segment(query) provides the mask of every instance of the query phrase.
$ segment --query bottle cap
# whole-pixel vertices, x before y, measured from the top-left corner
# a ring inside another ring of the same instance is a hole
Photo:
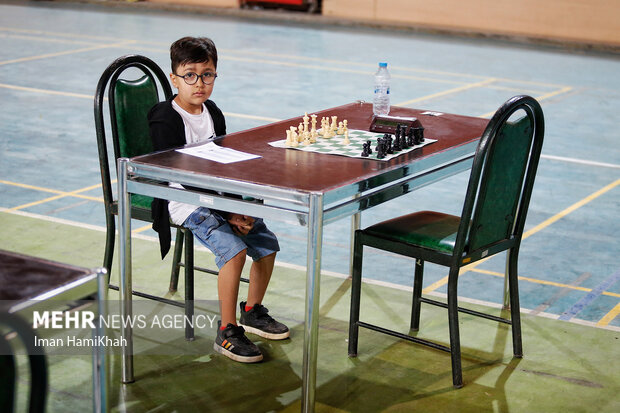
[[[379,65],[379,67],[387,67],[387,63],[385,62],[380,62]]]

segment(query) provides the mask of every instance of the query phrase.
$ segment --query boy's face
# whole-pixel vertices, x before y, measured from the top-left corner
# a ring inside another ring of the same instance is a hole
[[[214,83],[208,85],[203,82],[211,82],[216,79],[211,76],[204,76],[200,78],[192,85],[188,85],[182,76],[192,73],[199,75],[207,73],[214,75],[216,74],[216,69],[212,62],[210,61],[206,63],[190,63],[178,66],[175,73],[170,73],[170,78],[173,85],[178,91],[178,95],[175,98],[175,102],[183,109],[192,114],[200,114],[203,108],[202,104],[209,98],[213,90]]]

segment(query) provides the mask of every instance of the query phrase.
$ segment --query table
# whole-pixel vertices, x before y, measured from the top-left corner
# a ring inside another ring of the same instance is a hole
[[[322,232],[324,225],[346,217],[352,217],[352,231],[359,228],[362,211],[470,168],[477,142],[489,120],[456,115],[393,107],[389,115],[418,117],[425,128],[425,136],[439,141],[385,162],[305,152],[271,147],[268,142],[285,137],[285,130],[300,123],[302,116],[228,135],[218,143],[223,146],[258,155],[262,158],[231,164],[220,164],[170,150],[131,158],[118,158],[119,227],[121,313],[123,317],[131,314],[131,239],[130,194],[140,194],[277,220],[296,225],[307,226],[307,261],[305,319],[302,374],[302,411],[313,411],[315,398]],[[348,120],[349,129],[368,130],[372,119],[372,104],[356,102],[318,112],[317,117],[332,116]],[[133,343],[131,337],[131,327],[127,326],[121,334],[128,340],[122,354],[122,382],[133,382]],[[170,188],[166,184],[167,180],[191,187],[262,199],[259,203],[224,195],[214,195],[195,190]]]
[[[55,309],[59,302],[67,302],[95,296],[98,314],[106,314],[105,307],[105,297],[107,290],[106,269],[92,270],[7,251],[0,250],[0,311],[18,315],[30,322],[34,311],[43,311]],[[108,412],[107,395],[107,364],[105,348],[96,345],[93,349],[93,407],[95,412]],[[103,330],[96,324],[95,334],[99,336],[103,335]]]

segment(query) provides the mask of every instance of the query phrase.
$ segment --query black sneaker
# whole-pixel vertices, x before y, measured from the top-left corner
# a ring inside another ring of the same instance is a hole
[[[214,343],[214,350],[219,353],[236,361],[244,363],[253,363],[261,361],[263,357],[258,347],[247,338],[244,333],[244,328],[240,326],[235,326],[229,323],[225,329],[221,330],[221,320],[219,320],[217,336]]]
[[[240,302],[241,313],[239,323],[248,333],[252,333],[268,339],[279,340],[288,338],[290,334],[288,327],[269,316],[267,308],[259,304],[255,304],[252,309],[246,312],[245,309],[246,302]]]

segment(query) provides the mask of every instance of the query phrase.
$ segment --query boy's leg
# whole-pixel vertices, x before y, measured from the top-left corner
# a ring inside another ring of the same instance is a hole
[[[276,253],[273,253],[253,262],[250,271],[250,280],[246,305],[251,308],[256,304],[261,304],[268,286],[273,270],[275,261]]]
[[[250,283],[248,291],[248,302],[240,302],[240,316],[239,323],[247,332],[255,334],[268,339],[279,340],[288,338],[290,334],[288,327],[274,319],[268,314],[269,310],[261,304],[273,271],[276,253],[275,252],[253,262],[250,272]]]
[[[237,326],[236,317],[236,310],[240,278],[243,267],[245,263],[246,255],[246,250],[243,250],[228,261],[220,268],[218,278],[218,295],[220,302],[220,310],[222,322],[222,326],[227,326],[229,323]]]
[[[268,309],[261,305],[273,271],[276,253],[280,248],[275,234],[268,230],[262,219],[256,219],[253,229],[244,239],[247,249],[247,253],[254,261],[250,271],[250,284],[248,292],[248,302],[240,302],[241,311],[239,323],[248,332],[253,333],[265,338],[278,340],[288,338],[290,333],[288,327],[272,318],[268,313]]]
[[[186,219],[184,226],[191,230],[200,242],[212,251],[216,257],[216,262],[219,268],[218,283],[218,293],[220,304],[221,321],[218,321],[217,336],[214,343],[214,350],[236,361],[247,363],[260,361],[263,357],[258,347],[246,337],[244,329],[236,324],[236,306],[238,295],[240,277],[246,259],[247,249],[246,245],[235,235],[227,222],[217,214],[213,214],[206,208],[201,207],[196,210]]]

